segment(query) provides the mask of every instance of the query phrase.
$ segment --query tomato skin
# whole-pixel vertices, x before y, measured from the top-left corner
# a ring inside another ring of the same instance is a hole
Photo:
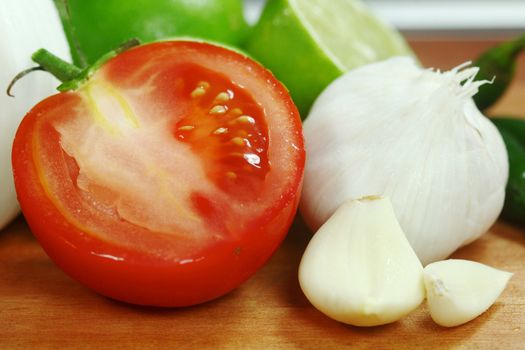
[[[97,238],[70,222],[48,196],[39,176],[34,155],[35,124],[38,118],[52,110],[66,105],[77,96],[74,92],[61,93],[50,97],[33,108],[23,120],[18,130],[13,147],[13,169],[18,198],[25,217],[32,231],[50,258],[65,272],[86,286],[108,297],[135,304],[162,306],[186,306],[204,302],[218,297],[233,289],[247,279],[269,259],[286,234],[297,210],[305,158],[298,113],[283,87],[278,83],[276,86],[292,116],[291,124],[297,132],[296,146],[300,147],[294,169],[292,185],[281,195],[282,200],[262,214],[257,223],[249,226],[237,239],[222,241],[201,251],[198,258],[181,261],[176,261],[115,245]],[[275,80],[272,75],[264,70],[264,78]]]

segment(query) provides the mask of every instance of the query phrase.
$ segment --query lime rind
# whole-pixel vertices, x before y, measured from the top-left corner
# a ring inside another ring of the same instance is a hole
[[[259,21],[251,32],[245,46],[246,51],[272,71],[279,80],[287,87],[304,120],[313,102],[327,85],[346,71],[362,65],[396,56],[414,56],[404,39],[397,31],[379,20],[358,0],[332,0],[328,1],[310,0],[269,0],[266,5]]]
[[[332,63],[332,58],[327,56],[325,51],[317,44],[312,36],[307,33],[300,20],[289,6],[287,0],[272,0],[267,2],[260,19],[251,32],[244,49],[270,70],[288,89],[303,118],[305,117],[310,105],[327,83],[341,75],[344,71]]]

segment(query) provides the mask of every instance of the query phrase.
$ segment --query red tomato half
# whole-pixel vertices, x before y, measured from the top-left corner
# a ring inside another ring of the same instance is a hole
[[[49,256],[67,273],[85,285],[104,295],[131,303],[164,306],[181,306],[199,303],[221,296],[249,278],[274,252],[286,234],[297,208],[305,158],[299,115],[286,90],[268,71],[247,57],[223,48],[203,43],[178,41],[154,43],[131,49],[108,61],[76,91],[57,94],[39,103],[24,119],[17,133],[13,149],[13,163],[16,187],[22,209],[31,229]]]

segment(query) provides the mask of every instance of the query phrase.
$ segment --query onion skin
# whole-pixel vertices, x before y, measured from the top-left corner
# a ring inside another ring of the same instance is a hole
[[[2,68],[0,72],[0,85],[5,89],[13,78],[20,72],[35,65],[31,60],[31,54],[42,46],[51,50],[64,59],[70,60],[69,48],[60,21],[58,14],[51,1],[31,0],[22,1],[0,1],[0,32],[2,36],[2,43],[0,55],[2,59]],[[44,98],[54,93],[59,81],[49,75],[36,72],[25,77],[16,84],[11,91],[15,97],[10,97],[4,92],[0,94],[0,109],[2,116],[0,120],[0,229],[6,226],[19,212],[19,208],[14,186],[11,164],[11,151],[15,133],[21,120],[31,107]]]

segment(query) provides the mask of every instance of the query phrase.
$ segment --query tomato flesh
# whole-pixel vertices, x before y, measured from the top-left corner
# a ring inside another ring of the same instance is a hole
[[[204,71],[201,67],[194,66],[186,68],[183,74],[190,77],[184,86],[183,93],[191,97],[192,103],[191,112],[184,116],[176,125],[175,135],[179,139],[190,144],[192,148],[202,159],[206,160],[206,172],[208,177],[217,184],[219,188],[233,195],[249,197],[259,190],[260,185],[269,169],[267,150],[268,135],[266,123],[261,108],[245,90],[232,84],[227,77]],[[209,80],[198,80],[197,77],[209,77]]]
[[[132,303],[165,306],[185,306],[213,299],[236,287],[256,271],[271,255],[285,236],[297,208],[304,164],[304,151],[299,115],[287,92],[268,71],[248,58],[223,48],[196,42],[163,42],[141,46],[123,53],[109,61],[76,91],[58,94],[41,102],[25,117],[17,133],[13,149],[13,166],[17,191],[23,212],[32,230],[48,254],[63,270],[82,283],[107,296]]]

